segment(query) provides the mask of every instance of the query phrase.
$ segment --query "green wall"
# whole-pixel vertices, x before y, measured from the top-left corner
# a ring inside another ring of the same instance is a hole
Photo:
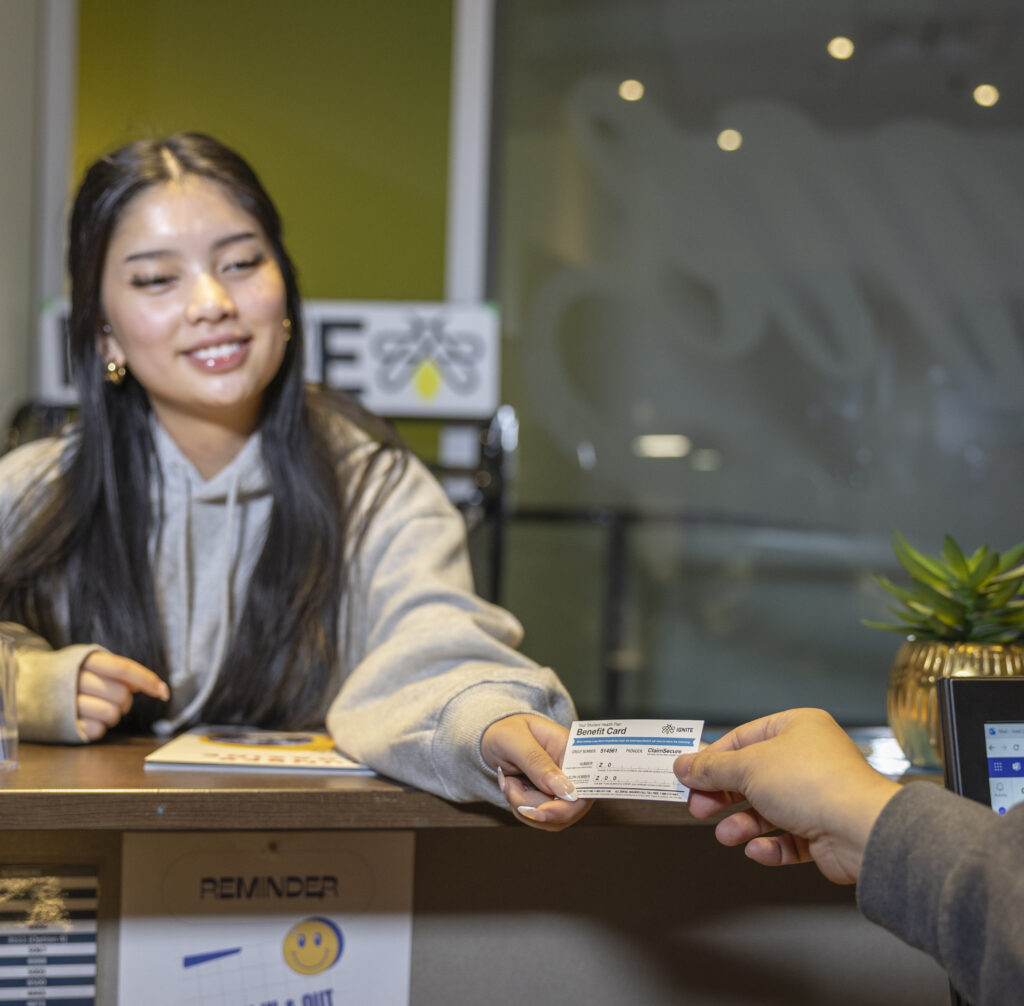
[[[239,150],[253,164],[278,205],[305,297],[359,299],[443,299],[452,9],[451,0],[81,0],[77,127],[74,170],[76,182],[92,159],[131,139],[186,129],[209,132]]]

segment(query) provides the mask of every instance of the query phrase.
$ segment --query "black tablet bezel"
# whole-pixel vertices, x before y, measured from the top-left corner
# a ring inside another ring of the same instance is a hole
[[[984,725],[994,723],[1024,723],[1024,677],[977,678],[967,677],[940,678],[937,686],[946,787],[991,808],[991,801]]]

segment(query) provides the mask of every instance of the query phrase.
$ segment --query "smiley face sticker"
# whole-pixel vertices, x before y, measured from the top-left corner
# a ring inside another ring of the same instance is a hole
[[[283,942],[282,951],[285,962],[293,971],[305,975],[319,974],[334,965],[341,956],[344,942],[341,930],[330,920],[324,917],[309,917],[299,922],[290,929]]]

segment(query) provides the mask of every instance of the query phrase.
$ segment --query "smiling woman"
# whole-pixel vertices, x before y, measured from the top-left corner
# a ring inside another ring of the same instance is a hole
[[[388,426],[350,400],[304,386],[298,286],[275,207],[247,162],[209,136],[180,134],[121,148],[91,166],[75,199],[68,244],[72,290],[69,335],[82,419],[67,435],[27,445],[0,461],[0,619],[0,630],[17,641],[20,726],[26,740],[95,741],[118,724],[168,733],[199,721],[287,728],[326,726],[342,750],[378,770],[452,799],[509,803],[521,819],[546,830],[566,827],[587,809],[558,767],[574,708],[558,677],[516,652],[522,629],[513,617],[473,593],[463,523],[431,476],[396,440]]]

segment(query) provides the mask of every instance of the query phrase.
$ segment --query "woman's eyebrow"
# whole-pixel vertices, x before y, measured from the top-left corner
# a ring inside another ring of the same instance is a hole
[[[229,235],[215,241],[211,247],[215,250],[219,250],[228,245],[238,242],[258,238],[257,234],[251,231],[247,231]]]
[[[126,263],[135,261],[167,257],[176,254],[172,249],[156,249],[133,253],[126,256],[123,261]]]

